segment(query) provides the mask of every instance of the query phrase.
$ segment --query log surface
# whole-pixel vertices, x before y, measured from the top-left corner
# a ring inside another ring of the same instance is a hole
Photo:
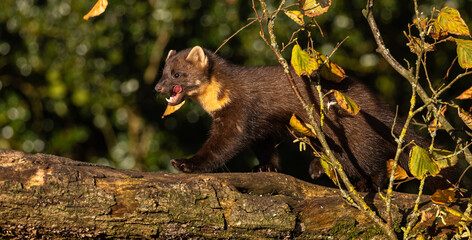
[[[176,174],[156,172],[141,172],[129,170],[119,170],[104,166],[76,161],[66,158],[43,154],[31,154],[10,150],[0,150],[0,237],[25,238],[158,238],[162,239],[183,238],[207,239],[216,238],[232,239],[275,238],[297,239],[354,238],[370,238],[376,235],[382,236],[382,232],[366,216],[343,200],[338,190],[305,182],[290,176],[278,173],[221,173],[199,174]],[[395,221],[398,226],[403,220],[403,213],[410,211],[416,195],[396,193]],[[374,194],[364,195],[369,204],[378,211],[384,209],[383,202]],[[421,205],[423,209],[431,207],[427,196]],[[457,223],[458,217],[448,216],[448,224]],[[423,221],[426,227],[435,213],[433,207],[431,216]],[[433,229],[447,228],[441,223]],[[434,234],[445,234],[440,229]]]

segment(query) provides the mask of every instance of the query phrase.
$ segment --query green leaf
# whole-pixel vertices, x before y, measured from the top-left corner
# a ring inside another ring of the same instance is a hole
[[[438,23],[441,28],[449,33],[457,35],[469,36],[470,38],[470,34],[469,29],[467,25],[461,17],[459,12],[456,9],[448,7],[444,7],[440,12],[438,15]]]
[[[291,63],[294,68],[294,69],[298,76],[305,75],[309,76],[312,72],[318,70],[319,66],[315,57],[304,51],[301,48],[297,43],[293,48],[292,50],[292,54]]]
[[[432,156],[432,157],[437,163],[440,169],[442,169],[456,165],[459,159],[457,155],[453,155],[455,154],[451,151],[442,149],[433,149]]]
[[[339,185],[338,184],[337,180],[336,175],[333,169],[329,163],[329,159],[327,155],[326,157],[326,154],[322,153],[320,160],[321,165],[323,168],[327,176],[337,185]]]
[[[437,175],[439,172],[439,167],[437,163],[432,159],[427,150],[424,149],[418,146],[414,146],[410,152],[409,166],[410,166],[411,173],[418,179],[423,179],[427,173],[431,174],[433,176]]]
[[[464,69],[467,69],[472,68],[472,40],[468,40],[458,39],[456,38],[454,39],[457,45],[457,52],[459,65]]]
[[[334,90],[334,95],[336,100],[340,107],[344,109],[350,113],[352,115],[357,115],[360,110],[360,108],[353,100],[342,93],[336,90]]]

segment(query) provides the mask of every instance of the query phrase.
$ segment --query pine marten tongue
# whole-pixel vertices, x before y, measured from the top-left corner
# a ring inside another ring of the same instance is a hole
[[[173,89],[170,98],[166,98],[166,101],[170,104],[177,104],[181,97],[182,87],[179,85],[175,85]]]

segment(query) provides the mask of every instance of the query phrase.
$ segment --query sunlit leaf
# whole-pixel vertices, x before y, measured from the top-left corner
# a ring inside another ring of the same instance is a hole
[[[460,158],[456,155],[454,155],[452,151],[441,149],[433,149],[432,156],[432,157],[436,162],[438,165],[440,169],[442,169],[456,165],[459,159]]]
[[[461,17],[459,12],[456,9],[448,7],[444,7],[440,12],[437,19],[438,23],[441,28],[449,33],[457,35],[471,36],[470,35],[469,29],[467,25]]]
[[[395,180],[403,180],[409,177],[406,171],[399,165],[397,165],[394,177]],[[388,160],[386,164],[387,164],[387,176],[390,176],[392,172],[393,169],[394,159],[389,159],[391,160]]]
[[[431,29],[429,29],[429,36],[436,40],[440,40],[445,38],[448,36],[448,32],[442,29],[439,24],[437,20],[438,19],[433,19],[431,27]]]
[[[88,20],[90,17],[94,17],[99,15],[102,14],[105,10],[108,4],[108,1],[106,0],[98,0],[96,4],[93,7],[83,18],[84,20]]]
[[[459,116],[466,125],[468,127],[471,129],[472,129],[472,115],[468,112],[467,112],[464,110],[460,108],[458,108],[458,114]]]
[[[287,16],[298,24],[302,26],[306,25],[303,19],[303,14],[299,11],[294,10],[290,11],[284,10],[284,12]]]
[[[338,83],[345,79],[347,76],[344,70],[336,64],[326,58],[323,54],[319,54],[319,60],[321,60],[324,64],[321,66],[320,73],[323,78],[330,81]]]
[[[161,118],[163,118],[173,113],[178,110],[184,105],[185,101],[185,100],[183,101],[179,104],[174,106],[168,105],[167,106],[164,113],[163,114]]]
[[[427,173],[431,174],[433,176],[437,175],[439,172],[439,167],[437,163],[432,159],[427,150],[424,149],[418,146],[414,146],[410,151],[410,155],[409,164],[411,172],[417,179],[421,179],[424,178]]]
[[[450,189],[446,189],[442,190],[438,189],[431,197],[431,199],[434,203],[439,204],[449,204],[455,202],[456,198],[455,197],[455,192],[453,188],[448,188]]]
[[[339,185],[338,184],[335,172],[334,170],[328,162],[329,162],[329,158],[325,155],[327,154],[322,153],[322,157],[320,159],[321,166],[322,166],[327,176],[337,185]]]
[[[303,13],[309,17],[315,17],[327,12],[331,4],[331,0],[298,0],[300,8],[305,12]]]
[[[471,87],[467,89],[467,90],[462,93],[457,97],[455,99],[465,100],[466,99],[472,99],[472,85]]]
[[[304,123],[295,116],[295,114],[293,114],[290,120],[290,126],[300,133],[301,133],[306,136],[312,137],[316,137],[315,133],[314,132],[313,127],[309,124]]]
[[[342,93],[336,90],[334,90],[334,95],[338,105],[347,111],[352,115],[357,115],[360,110],[360,108],[353,100]]]
[[[311,73],[319,68],[319,66],[315,57],[304,51],[301,48],[297,43],[293,48],[292,51],[291,63],[294,68],[295,72],[300,76],[303,75],[307,75],[307,76],[311,75]]]
[[[466,69],[472,68],[472,40],[468,40],[458,39],[456,37],[455,41],[457,45],[457,52],[459,65],[463,68]]]

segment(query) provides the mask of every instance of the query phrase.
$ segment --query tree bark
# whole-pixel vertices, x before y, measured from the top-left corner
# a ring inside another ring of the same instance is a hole
[[[280,173],[232,173],[176,174],[157,172],[141,172],[129,170],[119,170],[104,166],[76,161],[61,157],[43,154],[31,154],[10,150],[0,150],[0,237],[25,238],[144,238],[177,239],[250,238],[323,239],[330,236],[336,238],[370,238],[376,235],[382,235],[380,229],[358,210],[344,201],[337,189],[314,185]],[[455,230],[459,217],[445,216],[446,226],[440,221],[433,224],[437,209],[431,206],[428,196],[422,199],[421,209],[432,209],[423,213],[421,223],[416,226],[417,230],[439,235]],[[397,227],[406,223],[402,213],[409,213],[417,195],[395,193],[394,219]],[[375,194],[363,194],[372,208],[381,213],[384,208],[383,201]]]

